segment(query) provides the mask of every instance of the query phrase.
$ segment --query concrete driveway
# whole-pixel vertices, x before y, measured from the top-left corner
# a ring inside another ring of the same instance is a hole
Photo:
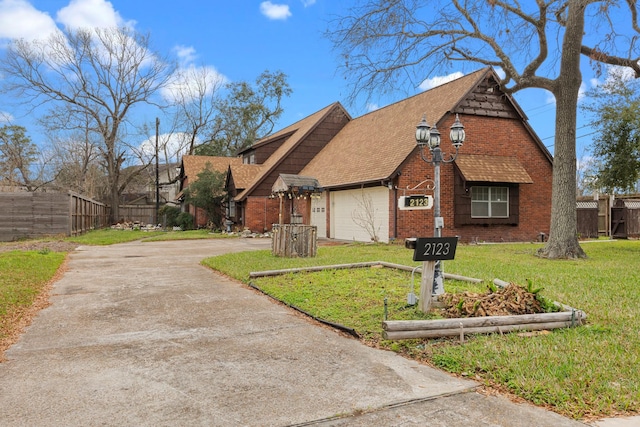
[[[288,426],[292,425],[359,426],[381,425],[390,426],[576,426],[585,425],[529,405],[517,405],[503,398],[483,396],[474,392],[476,382],[462,380],[388,352],[369,348],[324,326],[319,325],[239,283],[230,280],[198,264],[201,259],[223,253],[268,248],[271,242],[262,238],[143,243],[137,242],[106,247],[79,247],[70,257],[67,273],[53,287],[50,306],[42,311],[18,342],[6,354],[8,360],[0,365],[0,423],[4,426]]]

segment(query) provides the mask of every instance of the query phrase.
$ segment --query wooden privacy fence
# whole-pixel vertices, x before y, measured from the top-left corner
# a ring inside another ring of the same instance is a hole
[[[118,209],[119,209],[119,214],[120,220],[126,222],[146,224],[154,224],[156,212],[155,205],[120,205]]]
[[[599,234],[599,202],[594,200],[590,201],[577,201],[577,231],[579,238],[597,238]]]
[[[56,235],[63,235],[68,236],[81,234],[90,230],[104,227],[106,223],[106,205],[71,192],[0,192],[0,241],[13,241],[28,238],[35,238]]]
[[[291,257],[315,257],[317,252],[317,226],[293,224],[273,224],[272,249],[272,254],[276,256]]]

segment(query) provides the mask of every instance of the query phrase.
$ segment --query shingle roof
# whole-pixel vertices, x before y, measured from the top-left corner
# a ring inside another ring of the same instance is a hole
[[[258,175],[262,169],[262,165],[252,164],[242,164],[238,165],[231,165],[231,170],[236,190],[242,190],[248,187],[255,179]]]
[[[243,163],[242,158],[236,157],[201,156],[191,155],[184,155],[182,159],[184,174],[192,182],[197,179],[197,175],[205,169],[208,162],[211,166],[211,169],[218,172],[226,173],[229,167],[229,166],[236,167],[241,166]]]
[[[459,154],[455,162],[466,181],[485,182],[524,183],[533,183],[533,181],[519,161],[514,157],[480,155],[465,155]]]
[[[286,141],[263,163],[259,173],[255,177],[250,185],[248,185],[244,191],[234,198],[238,201],[244,199],[273,169],[284,160],[287,156],[333,109],[338,108],[343,109],[348,116],[348,114],[340,104],[336,102],[309,116],[281,130],[258,142],[258,145],[290,133]]]
[[[404,161],[416,148],[415,127],[425,113],[429,124],[440,121],[448,113],[453,111],[457,104],[492,70],[485,68],[422,93],[359,117],[350,121],[299,174],[316,177],[323,187],[330,187],[371,182],[389,179]]]

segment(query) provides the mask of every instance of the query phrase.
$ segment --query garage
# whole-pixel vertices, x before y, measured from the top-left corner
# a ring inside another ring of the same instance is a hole
[[[389,242],[389,188],[381,186],[351,190],[336,191],[330,193],[330,237],[342,240],[352,240],[364,242],[369,242],[376,239],[381,242]]]

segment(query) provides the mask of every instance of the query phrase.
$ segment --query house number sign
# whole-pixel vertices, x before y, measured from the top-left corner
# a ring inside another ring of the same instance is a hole
[[[398,208],[401,210],[410,210],[431,209],[433,205],[433,197],[429,195],[413,195],[409,196],[401,196],[399,199]]]
[[[433,237],[429,238],[416,238],[413,260],[416,261],[426,261],[449,260],[454,260],[458,239],[457,237]]]

